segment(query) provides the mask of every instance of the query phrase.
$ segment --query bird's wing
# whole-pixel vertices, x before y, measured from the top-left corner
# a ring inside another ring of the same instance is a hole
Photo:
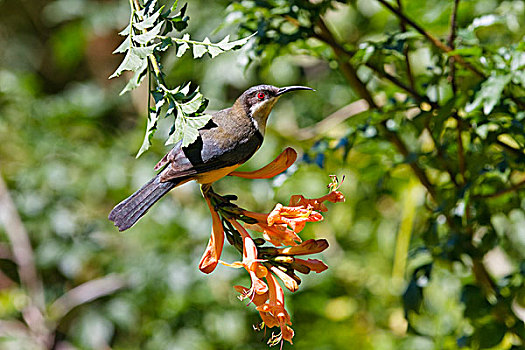
[[[229,109],[215,112],[207,126],[199,130],[199,138],[187,147],[182,147],[182,141],[178,142],[169,153],[164,156],[155,167],[155,171],[164,168],[161,172],[161,181],[170,181],[184,177],[190,178],[195,175],[244,163],[252,156],[262,143],[262,135],[255,129],[247,118],[242,122],[232,123]]]

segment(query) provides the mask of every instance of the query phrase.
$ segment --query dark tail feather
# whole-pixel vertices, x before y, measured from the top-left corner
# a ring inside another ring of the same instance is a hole
[[[178,184],[174,182],[160,182],[160,177],[158,176],[151,180],[129,197],[124,200],[112,209],[108,217],[119,229],[119,231],[124,231],[132,226],[147,212],[152,205]]]

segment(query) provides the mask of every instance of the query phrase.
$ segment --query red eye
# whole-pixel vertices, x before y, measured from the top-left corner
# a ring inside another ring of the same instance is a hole
[[[260,91],[257,95],[257,97],[259,100],[263,100],[265,97],[266,96],[265,93],[261,92]]]

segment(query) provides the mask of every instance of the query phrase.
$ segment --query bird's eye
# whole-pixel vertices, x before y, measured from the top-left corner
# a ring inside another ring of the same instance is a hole
[[[257,97],[259,100],[263,100],[265,97],[266,96],[265,93],[261,92],[260,91],[257,95]]]

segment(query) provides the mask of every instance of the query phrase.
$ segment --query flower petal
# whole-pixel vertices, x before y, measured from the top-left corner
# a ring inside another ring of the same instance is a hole
[[[308,199],[301,195],[293,195],[290,199],[289,206],[293,207],[298,206],[302,206],[306,208],[309,208],[316,211],[325,212],[328,210],[323,202],[328,201],[334,203],[340,202],[344,202],[345,198],[343,194],[339,191],[333,191],[328,194],[322,197],[313,199]]]
[[[305,260],[303,259],[295,258],[295,260],[292,264],[292,266],[296,264],[302,265],[308,267],[308,269],[317,273],[319,273],[325,271],[329,267],[321,261],[317,259],[309,259]]]
[[[271,178],[287,170],[295,161],[297,157],[296,151],[292,148],[286,148],[281,154],[270,163],[258,170],[249,172],[238,171],[234,171],[229,174],[231,176],[235,176],[244,178],[255,179],[266,179]]]
[[[329,245],[327,239],[318,239],[320,240],[309,239],[299,245],[285,248],[280,248],[276,249],[279,255],[306,255],[313,254],[321,252],[326,249]]]
[[[205,195],[205,199],[210,211],[212,217],[212,221],[213,227],[211,236],[207,247],[203,255],[199,264],[199,269],[204,273],[210,274],[216,267],[220,258],[222,251],[224,243],[224,229],[222,223],[218,214],[213,207],[209,199]]]

